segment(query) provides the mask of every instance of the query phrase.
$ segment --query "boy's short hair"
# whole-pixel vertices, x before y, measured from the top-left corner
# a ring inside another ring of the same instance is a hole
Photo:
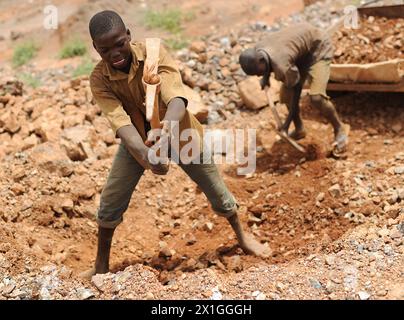
[[[239,58],[239,62],[244,72],[248,75],[255,75],[257,72],[257,59],[256,61],[257,54],[256,50],[254,48],[250,48],[245,50],[240,54]]]
[[[99,36],[104,34],[116,28],[122,28],[127,29],[122,19],[119,14],[113,11],[109,10],[105,10],[97,13],[91,19],[89,23],[89,30],[91,37],[93,40]]]

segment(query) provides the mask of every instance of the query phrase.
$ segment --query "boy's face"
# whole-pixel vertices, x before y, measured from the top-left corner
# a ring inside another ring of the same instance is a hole
[[[267,63],[261,52],[259,52],[256,56],[256,75],[259,76],[263,76],[266,72],[268,68]]]
[[[114,68],[121,70],[125,70],[132,61],[132,56],[130,46],[131,37],[129,29],[119,28],[115,28],[110,31],[93,39],[93,45],[97,52],[100,54],[101,58]]]

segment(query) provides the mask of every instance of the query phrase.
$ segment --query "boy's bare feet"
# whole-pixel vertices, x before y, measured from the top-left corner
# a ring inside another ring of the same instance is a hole
[[[237,237],[240,246],[247,254],[251,254],[262,257],[267,257],[271,256],[271,250],[267,247],[259,242],[250,234],[244,232],[241,224],[237,214],[235,214],[232,216],[227,218]]]
[[[79,276],[81,279],[90,281],[92,278],[96,273],[96,271],[94,267],[90,269],[80,273]]]
[[[296,129],[289,134],[289,135],[292,139],[296,140],[300,140],[306,137],[306,131],[304,129],[296,130]]]
[[[243,238],[239,240],[240,247],[244,250],[245,253],[254,255],[265,258],[269,257],[273,254],[272,253],[271,249],[260,243],[250,234],[245,234]]]
[[[345,153],[347,149],[349,131],[351,126],[347,125],[342,125],[335,134],[335,139],[333,145],[333,152],[332,150],[333,155],[338,157],[339,156]]]

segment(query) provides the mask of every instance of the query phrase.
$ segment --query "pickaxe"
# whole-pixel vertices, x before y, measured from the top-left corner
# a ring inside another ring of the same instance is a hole
[[[305,148],[304,148],[288,135],[288,131],[291,121],[298,115],[299,111],[299,102],[302,86],[300,83],[294,88],[294,92],[291,107],[288,114],[287,118],[283,124],[277,111],[276,107],[273,102],[271,98],[270,93],[269,86],[265,86],[265,91],[269,106],[274,116],[277,126],[277,133],[283,140],[287,142],[300,152],[304,153],[306,152]]]
[[[146,120],[150,122],[151,129],[161,129],[162,127],[160,120],[159,109],[159,97],[161,81],[160,77],[158,74],[158,65],[160,45],[160,38],[146,38],[146,50],[147,56],[145,62],[142,80],[146,92],[145,99],[146,116]],[[149,148],[155,143],[147,140],[146,144]],[[160,156],[160,149],[156,153],[157,156]]]
[[[146,113],[146,120],[149,121],[152,129],[156,129],[161,128],[159,113],[159,101],[158,96],[161,83],[158,74],[158,64],[160,44],[160,38],[146,38],[146,48],[147,56],[145,61],[144,72],[142,80],[146,93],[145,101]]]

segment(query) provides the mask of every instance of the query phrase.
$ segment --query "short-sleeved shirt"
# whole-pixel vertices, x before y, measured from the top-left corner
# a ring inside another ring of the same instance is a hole
[[[300,23],[279,31],[271,33],[255,46],[257,51],[263,50],[269,57],[270,63],[276,79],[284,83],[286,87],[294,87],[301,80],[301,73],[307,72],[310,67],[320,60],[330,60],[333,56],[333,48],[330,38],[321,30],[307,23]]]
[[[144,63],[146,56],[146,47],[144,42],[134,42],[130,44],[133,60],[128,74],[113,68],[109,64],[102,60],[95,67],[90,77],[90,86],[95,100],[108,120],[115,135],[118,129],[124,126],[133,124],[136,128],[144,141],[147,139],[147,129],[149,124],[145,119],[146,109],[144,104],[145,100],[145,92],[142,81]],[[177,97],[183,99],[187,105],[188,102],[183,85],[180,73],[174,61],[164,47],[160,46],[158,73],[161,79],[159,113],[162,120],[167,110],[167,105],[172,99]],[[196,118],[195,118],[187,109],[185,114],[179,125],[180,134],[185,129],[195,129],[198,139],[202,140],[203,128]],[[188,142],[180,140],[180,148]]]

